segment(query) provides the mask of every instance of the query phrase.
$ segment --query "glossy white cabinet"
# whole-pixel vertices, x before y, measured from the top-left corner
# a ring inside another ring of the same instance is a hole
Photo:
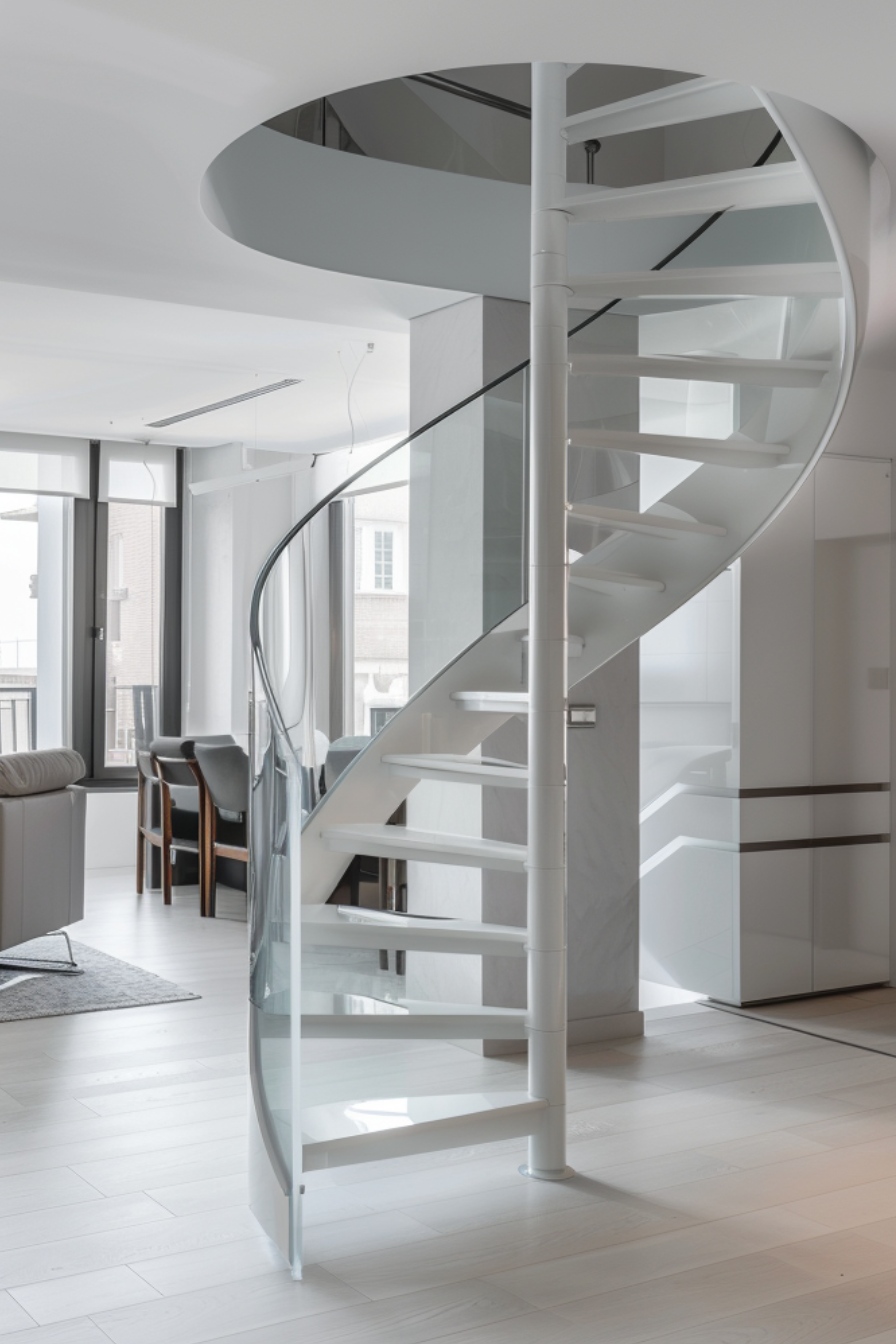
[[[645,978],[738,1004],[884,982],[890,978],[890,707],[891,468],[888,462],[826,457],[800,493],[735,566],[642,641],[641,974]]]

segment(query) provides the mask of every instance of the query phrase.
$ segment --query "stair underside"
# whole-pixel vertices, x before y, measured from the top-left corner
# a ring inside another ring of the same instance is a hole
[[[674,540],[684,535],[695,535],[715,537],[723,537],[727,535],[726,529],[716,526],[654,513],[641,513],[597,505],[578,504],[568,506],[570,516],[582,520],[598,523],[614,530],[643,534]]]
[[[442,864],[479,867],[514,872],[523,872],[526,856],[525,846],[480,838],[409,829],[404,827],[365,823],[330,827],[321,832],[326,848],[342,853],[395,858]]]
[[[570,584],[601,593],[614,593],[621,592],[644,593],[649,592],[660,593],[665,591],[665,584],[658,580],[646,578],[610,570],[599,566],[577,561],[570,568]]]
[[[436,780],[440,781],[515,788],[526,788],[528,784],[528,772],[526,767],[512,763],[486,759],[477,761],[466,756],[446,754],[405,754],[399,755],[384,755],[381,760],[391,774],[410,778]]]
[[[754,209],[815,202],[814,192],[797,163],[781,163],[659,183],[653,183],[627,188],[607,188],[595,193],[569,197],[555,203],[554,208],[569,214],[573,220],[601,222],[636,220],[713,212],[721,210]]]
[[[388,1002],[360,994],[308,991],[302,994],[302,1037],[310,1039],[523,1039],[528,1036],[527,1010],[497,1009],[473,1005],[411,1000]]]
[[[711,849],[738,855],[741,848],[736,842],[681,835],[671,841],[641,863],[638,877],[643,878],[652,870],[683,850],[693,849],[704,850]]]
[[[624,451],[656,456],[662,456],[700,463],[738,468],[767,468],[779,465],[789,456],[789,446],[781,444],[761,444],[748,439],[705,439],[617,430],[576,428],[570,431],[570,445],[577,448]]]
[[[611,298],[641,298],[664,297],[698,298],[795,297],[838,297],[842,295],[842,278],[835,262],[696,268],[666,268],[660,271],[638,271],[569,278],[567,282],[572,294],[570,301],[573,305],[586,306],[589,302],[602,303]]]
[[[533,1134],[548,1103],[513,1092],[406,1098],[389,1098],[333,1103],[308,1109],[302,1112],[303,1143],[303,1169],[309,1171],[434,1151]]]
[[[712,78],[699,78],[684,81],[566,118],[563,124],[568,143],[575,144],[593,138],[600,139],[614,135],[673,125],[755,109],[760,106],[757,96],[750,87]]]
[[[679,357],[661,355],[649,356],[610,353],[572,356],[571,373],[581,375],[640,377],[773,387],[815,388],[830,370],[829,363],[814,360],[784,361],[693,356]]]
[[[359,906],[304,906],[302,914],[302,945],[414,951],[434,951],[455,954],[525,957],[528,934],[525,928],[479,923],[461,920],[426,918],[365,909]]]

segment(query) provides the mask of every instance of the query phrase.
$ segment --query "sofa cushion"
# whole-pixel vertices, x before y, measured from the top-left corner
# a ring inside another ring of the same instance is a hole
[[[0,797],[13,797],[44,793],[61,790],[81,779],[87,773],[84,762],[78,751],[62,748],[0,755]]]

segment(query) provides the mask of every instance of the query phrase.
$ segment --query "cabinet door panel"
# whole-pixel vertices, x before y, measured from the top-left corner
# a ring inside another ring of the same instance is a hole
[[[818,991],[883,982],[889,978],[889,843],[879,843],[826,848],[814,850],[814,961],[813,988]]]
[[[746,853],[741,856],[740,923],[740,952],[741,1002],[750,1002],[806,994],[812,991],[812,850],[807,848]]]

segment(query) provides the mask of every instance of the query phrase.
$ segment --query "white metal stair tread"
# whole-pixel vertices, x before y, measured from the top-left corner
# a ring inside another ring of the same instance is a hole
[[[519,788],[526,788],[528,783],[528,773],[525,766],[510,762],[488,759],[476,760],[460,755],[429,753],[425,754],[391,754],[382,756],[382,761],[391,774],[420,779],[429,779],[451,782]]]
[[[676,538],[685,534],[718,537],[727,536],[727,529],[718,526],[656,513],[642,513],[600,505],[575,504],[567,506],[571,517],[602,524],[615,530],[652,535],[664,538]]]
[[[309,1039],[357,1038],[378,1039],[524,1039],[529,1031],[527,1010],[493,1008],[472,1004],[403,999],[396,1001],[387,1001],[363,994],[305,991],[302,995],[302,1036]]]
[[[451,919],[426,918],[343,905],[335,906],[303,906],[302,915],[302,935],[304,945],[418,951],[437,951],[447,953],[525,957],[528,934],[525,928]]]
[[[638,576],[612,570],[585,562],[578,561],[570,568],[570,581],[573,585],[599,592],[614,592],[621,591],[662,593],[665,589],[665,585],[662,581]]]
[[[467,866],[477,866],[505,871],[523,872],[526,856],[525,846],[471,836],[458,835],[371,823],[332,826],[323,830],[321,836],[327,848],[343,853],[412,859],[419,861]]]
[[[415,1097],[379,1098],[335,1102],[302,1110],[303,1167],[306,1171],[474,1144],[495,1139],[520,1137],[533,1131],[548,1103],[517,1092],[497,1092]]]
[[[479,712],[504,713],[509,714],[528,713],[528,692],[476,691],[459,691],[452,693],[450,698],[461,710]]]
[[[790,448],[785,444],[764,444],[745,438],[712,439],[621,430],[571,428],[569,442],[572,447],[599,450],[603,449],[632,452],[653,456],[662,456],[700,463],[738,468],[765,468],[778,465],[789,456]]]
[[[697,78],[687,80],[568,117],[563,122],[564,134],[569,143],[579,143],[591,138],[600,138],[631,132],[668,126],[755,109],[761,104],[751,87],[711,78]]]
[[[602,302],[609,298],[673,297],[696,298],[706,296],[730,298],[759,296],[768,297],[836,297],[842,295],[842,278],[835,262],[813,262],[807,263],[754,265],[696,268],[666,268],[659,270],[622,272],[569,278],[567,284],[572,292],[571,303]]]
[[[619,354],[611,352],[577,355],[571,361],[571,373],[581,375],[626,376],[775,387],[816,387],[830,370],[830,363],[819,360],[787,360],[726,358],[720,357]]]
[[[788,162],[624,188],[605,188],[597,192],[569,197],[556,202],[553,208],[564,211],[575,220],[609,222],[697,214],[721,210],[752,209],[814,202],[815,197],[811,186],[798,163]]]
[[[643,878],[654,869],[682,850],[693,849],[711,849],[735,854],[739,853],[739,845],[734,842],[717,839],[680,835],[642,862],[639,869],[639,876]]]

